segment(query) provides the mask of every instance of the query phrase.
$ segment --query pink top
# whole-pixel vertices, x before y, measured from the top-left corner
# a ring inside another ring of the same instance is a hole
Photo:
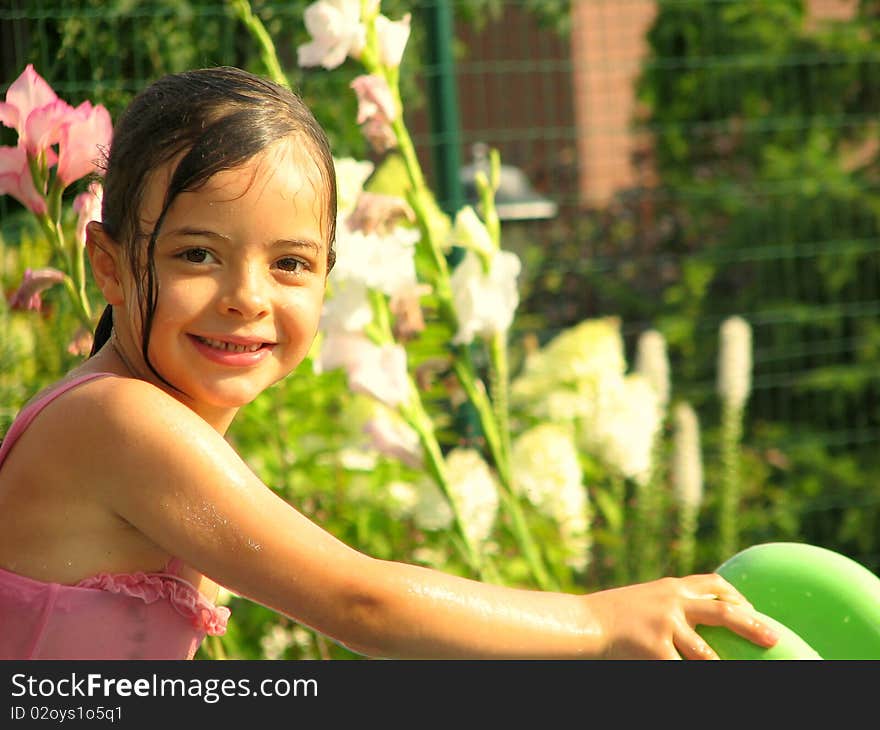
[[[181,562],[173,557],[162,572],[113,574],[103,573],[87,578],[72,586],[32,579],[0,568],[0,659],[191,659],[206,635],[224,635],[230,612],[228,608],[214,605],[189,582],[178,576]],[[65,392],[85,382],[111,373],[94,373],[75,378],[26,406],[9,429],[0,447],[0,468],[19,437],[44,407]]]

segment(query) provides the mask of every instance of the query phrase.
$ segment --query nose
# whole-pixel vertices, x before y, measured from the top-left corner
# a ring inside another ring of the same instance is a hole
[[[248,319],[256,319],[265,316],[268,312],[269,306],[268,285],[261,275],[259,267],[254,264],[244,264],[228,274],[219,302],[219,306],[224,314],[236,315]]]

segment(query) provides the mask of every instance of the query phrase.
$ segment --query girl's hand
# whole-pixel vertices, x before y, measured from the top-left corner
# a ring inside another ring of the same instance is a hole
[[[603,657],[610,659],[719,659],[718,655],[694,629],[697,624],[723,626],[761,646],[772,647],[779,637],[758,619],[751,604],[722,577],[714,573],[677,578],[664,578],[650,582],[596,592],[585,597],[590,603],[590,609],[600,624],[605,638]]]

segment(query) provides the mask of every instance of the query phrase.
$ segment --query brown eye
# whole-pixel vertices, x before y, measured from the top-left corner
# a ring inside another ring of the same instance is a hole
[[[299,259],[291,257],[286,257],[277,261],[276,266],[283,271],[291,273],[301,273],[306,267],[306,263]]]
[[[199,264],[208,262],[209,257],[213,258],[213,255],[206,249],[197,247],[195,248],[188,249],[179,254],[180,258],[190,263]]]

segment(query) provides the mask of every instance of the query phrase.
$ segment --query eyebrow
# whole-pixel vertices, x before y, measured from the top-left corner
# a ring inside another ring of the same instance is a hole
[[[187,226],[184,226],[167,232],[165,235],[170,236],[188,236],[218,239],[224,241],[232,240],[226,235],[211,230]],[[297,238],[295,239],[278,239],[269,243],[269,247],[288,246],[311,249],[317,254],[322,253],[324,249],[323,245],[309,238]]]

